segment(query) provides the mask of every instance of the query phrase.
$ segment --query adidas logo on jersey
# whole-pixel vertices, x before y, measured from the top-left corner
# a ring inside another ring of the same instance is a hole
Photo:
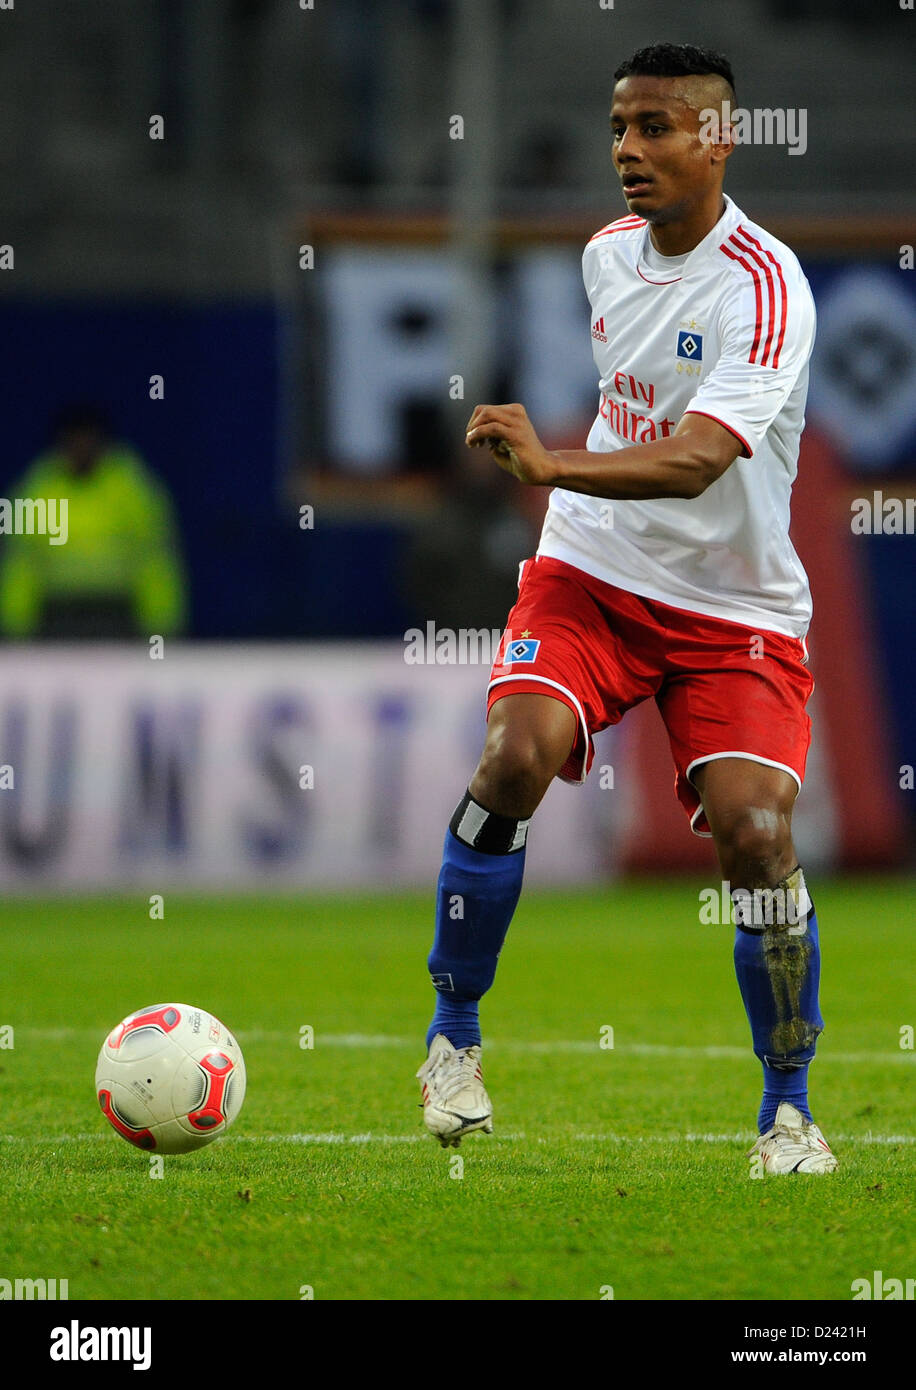
[[[593,325],[591,331],[591,336],[598,341],[606,344],[608,340],[605,331],[605,325],[603,316],[600,316]]]

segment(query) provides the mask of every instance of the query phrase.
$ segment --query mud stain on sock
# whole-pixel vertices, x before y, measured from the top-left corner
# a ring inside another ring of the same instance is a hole
[[[780,925],[763,931],[764,959],[772,990],[778,1020],[772,1029],[770,1043],[772,1052],[778,1056],[788,1056],[810,1047],[822,1030],[817,1024],[802,1017],[800,997],[808,969],[808,963],[812,947],[807,931],[801,935],[789,932],[788,925]]]

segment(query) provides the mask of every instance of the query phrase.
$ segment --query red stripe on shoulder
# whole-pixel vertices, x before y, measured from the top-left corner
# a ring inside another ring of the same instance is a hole
[[[767,333],[760,365],[767,365],[775,332],[777,292],[771,268],[758,249],[747,244],[747,239],[741,227],[729,239],[731,244],[747,255],[762,271],[765,278],[767,310]]]
[[[763,317],[763,294],[761,278],[758,270],[744,256],[739,254],[726,243],[722,243],[719,249],[729,258],[739,264],[751,274],[754,283],[756,306],[756,314],[755,333],[748,360],[751,364],[756,364],[762,331]]]
[[[742,225],[738,229],[742,236],[766,256],[768,260],[775,268],[781,291],[782,304],[780,325],[771,365],[778,369],[780,353],[784,342],[787,313],[787,289],[781,264],[771,251],[764,249],[759,241]]]
[[[612,234],[618,231],[635,229],[646,224],[645,220],[634,215],[630,215],[605,226],[593,235],[589,240],[588,244],[603,236]]]

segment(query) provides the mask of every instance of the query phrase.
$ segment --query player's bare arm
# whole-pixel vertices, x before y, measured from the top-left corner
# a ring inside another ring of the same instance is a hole
[[[526,484],[555,487],[592,496],[613,499],[695,498],[701,495],[742,453],[741,441],[715,419],[695,413],[685,413],[674,431],[666,438],[609,452],[585,450],[549,451],[543,446],[522,404],[476,405],[468,424],[466,442],[471,447],[487,444],[500,467]]]

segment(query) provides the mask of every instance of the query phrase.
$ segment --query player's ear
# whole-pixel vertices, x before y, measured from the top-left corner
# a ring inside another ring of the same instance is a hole
[[[714,138],[711,143],[713,163],[723,163],[733,152],[738,142],[738,136],[736,127],[732,119],[733,114],[730,102],[726,101],[722,102],[721,106],[718,110],[718,120],[714,129]]]
[[[731,122],[721,124],[720,139],[712,148],[713,162],[718,163],[724,163],[736,149],[735,129]]]
[[[699,113],[699,122],[698,133],[701,144],[709,150],[711,164],[723,164],[732,152],[737,142],[735,128],[731,120],[731,111],[728,103],[706,106]]]

